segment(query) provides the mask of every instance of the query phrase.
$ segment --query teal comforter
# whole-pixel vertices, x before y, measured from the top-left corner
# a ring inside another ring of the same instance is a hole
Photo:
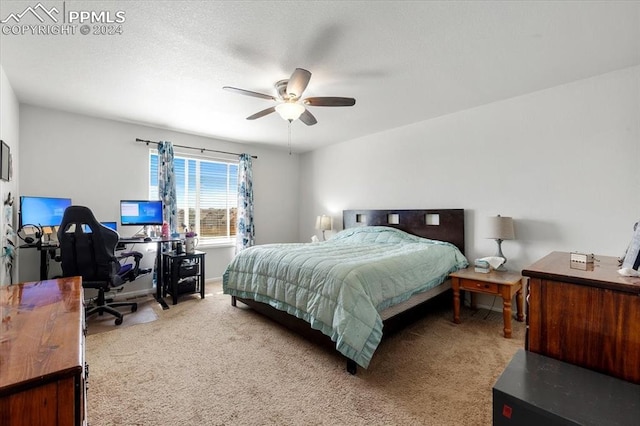
[[[451,272],[467,266],[467,259],[455,246],[449,243],[421,238],[390,227],[372,226],[343,230],[327,241],[316,243],[271,244],[254,246],[239,253],[228,266],[223,276],[223,290],[225,294],[263,302],[306,321],[314,328],[331,337],[339,352],[366,369],[382,337],[382,322],[379,312],[390,306],[405,301],[413,295],[441,284]]]

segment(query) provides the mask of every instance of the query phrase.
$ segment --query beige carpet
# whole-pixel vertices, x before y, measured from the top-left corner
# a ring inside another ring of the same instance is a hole
[[[88,399],[88,420],[91,425],[471,425],[491,425],[492,386],[518,348],[523,347],[525,324],[514,321],[514,339],[502,338],[502,314],[478,310],[462,309],[462,324],[452,324],[450,306],[436,307],[422,318],[382,342],[367,370],[359,368],[356,377],[345,372],[345,359],[335,352],[313,344],[245,307],[232,308],[228,296],[221,294],[221,283],[208,284],[204,301],[196,295],[182,298],[178,304],[164,311],[154,303],[158,320],[87,336],[86,356],[90,367]]]

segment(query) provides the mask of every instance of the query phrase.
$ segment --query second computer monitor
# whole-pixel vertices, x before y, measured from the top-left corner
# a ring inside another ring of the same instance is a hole
[[[107,222],[100,222],[103,226],[107,227],[117,232],[117,222],[113,221],[109,221]],[[83,232],[87,233],[91,233],[92,232],[88,225],[84,224],[86,225],[83,225]]]
[[[143,226],[146,225],[163,225],[162,201],[158,200],[120,200],[120,212],[121,226],[132,225]]]
[[[117,222],[113,221],[109,221],[107,222],[101,222],[101,224],[115,231],[117,231]]]

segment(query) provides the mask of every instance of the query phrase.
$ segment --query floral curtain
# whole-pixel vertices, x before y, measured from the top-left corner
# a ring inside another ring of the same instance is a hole
[[[252,184],[253,180],[252,173],[252,165],[251,156],[243,153],[239,156],[238,179],[238,194],[237,229],[237,252],[254,245],[255,235],[253,206],[254,202]]]
[[[158,177],[159,199],[163,201],[163,221],[169,225],[169,235],[173,234],[177,232],[177,214],[176,191],[176,186],[174,170],[174,153],[172,143],[167,141],[162,141],[158,143]]]

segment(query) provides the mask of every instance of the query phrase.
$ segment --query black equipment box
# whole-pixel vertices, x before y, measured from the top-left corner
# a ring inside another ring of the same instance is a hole
[[[197,263],[191,263],[185,262],[183,261],[180,266],[179,269],[179,277],[188,277],[197,275],[199,271]]]
[[[197,277],[193,276],[188,278],[182,279],[178,282],[177,287],[177,294],[186,294],[193,293],[197,291],[197,281],[198,281]]]
[[[520,349],[514,356],[493,387],[493,425],[551,426],[556,425],[600,425],[638,426],[640,422],[640,385],[538,354]]]

